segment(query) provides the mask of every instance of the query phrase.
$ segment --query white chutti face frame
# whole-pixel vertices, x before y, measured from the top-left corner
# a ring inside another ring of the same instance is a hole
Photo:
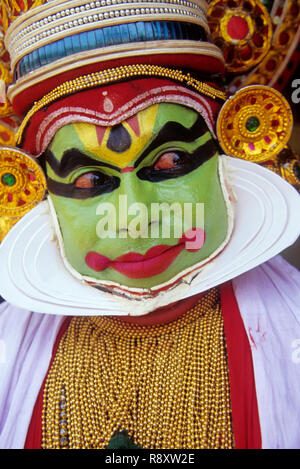
[[[137,299],[135,297],[129,298],[102,292],[90,286],[70,273],[63,262],[50,214],[48,201],[44,201],[27,214],[14,226],[1,245],[0,250],[0,294],[9,302],[19,307],[42,313],[66,315],[143,315],[157,308],[196,294],[223,283],[251,269],[273,257],[295,242],[300,233],[298,218],[300,210],[300,198],[296,190],[274,173],[255,164],[240,160],[222,156],[222,160],[229,168],[233,178],[233,188],[237,199],[234,210],[234,224],[232,234],[226,247],[213,261],[199,268],[198,273],[186,282],[182,283],[151,298]]]

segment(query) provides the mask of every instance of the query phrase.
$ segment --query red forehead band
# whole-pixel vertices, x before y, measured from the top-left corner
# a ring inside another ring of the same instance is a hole
[[[170,80],[153,78],[155,79],[139,79],[90,89],[71,94],[51,103],[35,113],[28,123],[23,135],[22,148],[34,156],[39,156],[46,148],[55,134],[62,126],[76,122],[85,122],[100,126],[113,126],[133,116],[138,112],[154,104],[165,102],[181,104],[197,111],[204,119],[210,131],[214,134],[214,126],[215,118],[220,108],[220,103],[189,89]]]

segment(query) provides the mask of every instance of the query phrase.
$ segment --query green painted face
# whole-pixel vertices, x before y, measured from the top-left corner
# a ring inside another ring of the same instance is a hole
[[[228,229],[227,210],[219,177],[217,147],[203,118],[195,111],[180,105],[164,103],[153,105],[115,127],[101,127],[86,123],[68,124],[57,132],[46,152],[48,187],[60,227],[66,257],[70,265],[82,275],[131,287],[148,289],[167,282],[185,272],[214,253],[226,238]]]

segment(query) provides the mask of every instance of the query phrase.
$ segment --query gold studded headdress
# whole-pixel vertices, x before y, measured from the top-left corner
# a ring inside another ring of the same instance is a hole
[[[226,64],[225,80],[227,93],[231,95],[243,86],[258,84],[271,86],[281,91],[298,64],[300,55],[297,49],[300,32],[300,0],[214,0],[210,1],[168,0],[142,1],[126,0],[0,0],[0,76],[2,80],[0,88],[0,116],[7,129],[0,137],[5,144],[13,143],[15,130],[19,122],[15,120],[10,103],[12,103],[15,113],[22,116],[30,109],[33,103],[60,84],[87,73],[96,72],[121,65],[150,64],[190,70],[209,76],[224,72],[224,59]],[[8,97],[5,98],[5,90],[8,84]]]
[[[11,23],[5,33],[5,46],[10,55],[11,65],[14,81],[9,88],[8,96],[16,111],[22,115],[34,102],[55,87],[54,83],[67,81],[88,73],[114,68],[121,65],[141,64],[170,65],[177,67],[190,68],[189,62],[193,56],[193,68],[206,72],[223,72],[224,64],[222,53],[212,42],[206,16],[207,1],[171,0],[163,1],[99,0],[95,1],[79,0],[52,0],[47,2],[34,2],[33,7],[24,12]],[[5,5],[15,6],[15,2],[6,0]],[[16,8],[8,16],[15,17]]]

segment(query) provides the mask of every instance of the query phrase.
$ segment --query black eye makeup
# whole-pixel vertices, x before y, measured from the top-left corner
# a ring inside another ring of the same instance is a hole
[[[137,172],[137,176],[142,180],[147,180],[151,182],[159,182],[163,180],[168,179],[175,178],[188,173],[193,170],[193,164],[191,156],[187,153],[183,151],[179,150],[167,150],[159,156],[156,159],[150,166],[143,167]]]
[[[91,158],[75,149],[65,151],[60,163],[55,157],[49,149],[45,155],[46,161],[57,176],[61,178],[71,177],[73,172],[79,169],[83,169],[89,165],[96,167],[92,169],[86,168],[86,172],[81,172],[72,182],[66,183],[57,181],[47,176],[47,183],[49,191],[54,194],[65,197],[77,199],[84,199],[101,195],[112,191],[120,186],[120,177],[109,175],[101,171],[101,167],[113,169],[120,173],[120,169],[112,165],[100,162]]]
[[[209,132],[204,119],[199,115],[191,127],[187,128],[178,122],[169,121],[164,124],[147,147],[142,152],[134,163],[135,176],[142,180],[154,183],[186,175],[203,164],[217,153],[218,147],[211,134],[207,136],[206,143],[199,143],[199,147],[189,152],[185,148]],[[120,186],[122,169],[109,163],[90,156],[75,148],[66,149],[59,160],[48,147],[44,155],[44,159],[56,176],[64,181],[57,180],[48,176],[47,181],[49,190],[52,194],[75,199],[86,199],[114,191]],[[113,141],[115,152],[118,148],[116,140],[120,133],[118,127],[113,134],[115,140],[110,142],[111,147]]]
[[[120,186],[120,178],[113,176],[109,176],[99,171],[90,171],[81,175],[72,183],[64,183],[56,181],[50,178],[47,179],[48,190],[53,194],[65,197],[77,199],[84,199],[97,196],[111,192]]]
[[[182,152],[174,150],[172,151],[168,151],[162,154],[156,161],[153,167],[154,171],[167,170],[177,170],[177,169],[182,167],[184,164],[186,160],[186,154]]]
[[[137,160],[135,164],[136,169],[143,161],[147,162],[149,154],[156,155],[156,159],[147,165],[147,164],[137,171],[137,176],[142,180],[147,180],[150,182],[157,182],[185,175],[197,168],[216,154],[218,150],[217,144],[210,133],[208,128],[202,116],[198,115],[197,119],[191,127],[187,128],[177,122],[169,121],[162,127],[152,142],[143,152]],[[209,135],[205,143],[199,143],[199,147],[191,152],[186,151],[185,147],[208,133]]]
[[[159,182],[165,180],[179,177],[187,174],[196,169],[215,155],[218,149],[216,144],[212,138],[197,148],[191,153],[181,150],[170,149],[159,155],[151,165],[143,167],[137,172],[137,176],[142,180],[146,180],[150,182]]]
[[[103,186],[109,183],[110,178],[105,174],[99,171],[90,171],[88,172],[83,174],[77,177],[75,181],[73,183],[75,188],[80,189],[92,189]]]

